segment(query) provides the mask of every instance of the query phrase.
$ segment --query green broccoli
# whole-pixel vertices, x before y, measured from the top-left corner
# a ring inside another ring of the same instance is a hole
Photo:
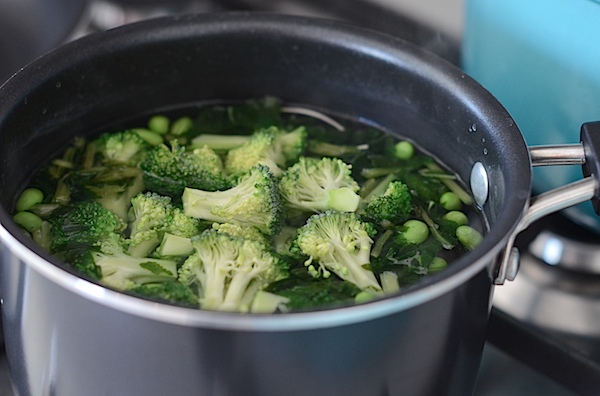
[[[88,190],[89,190],[96,194],[96,201],[109,210],[116,214],[122,219],[127,220],[128,212],[131,207],[131,199],[136,195],[142,192],[144,188],[141,172],[138,172],[138,174],[132,178],[124,179],[117,183],[109,184],[99,184],[86,186]]]
[[[318,159],[306,157],[300,157],[298,162],[288,168],[282,177],[280,184],[280,190],[285,206],[306,211],[322,212],[330,209],[348,212],[357,210],[360,199],[358,193],[359,185],[351,176],[351,165],[344,163],[341,159],[325,157]]]
[[[260,243],[268,247],[269,243],[266,237],[258,228],[254,227],[243,227],[236,224],[228,223],[213,223],[212,228],[216,230],[220,233],[225,233],[235,237],[252,240]]]
[[[111,254],[93,251],[92,255],[94,263],[100,269],[101,277],[100,282],[108,286],[120,290],[126,290],[133,287],[138,284],[161,282],[173,280],[177,278],[177,261],[139,257],[134,257],[122,252],[115,252]]]
[[[126,223],[116,215],[95,201],[82,201],[84,202],[71,203],[54,211],[48,220],[51,225],[51,251],[55,253],[62,250],[79,249],[83,246],[88,248],[99,247],[106,240],[110,240],[121,233],[126,227]]]
[[[245,227],[255,227],[267,235],[272,235],[277,232],[281,224],[281,205],[277,180],[266,166],[260,165],[253,168],[245,175],[239,179],[238,184],[228,190],[211,192],[189,188],[185,189],[182,197],[182,201],[185,214],[192,217],[222,223],[231,223]]]
[[[259,164],[267,166],[276,177],[280,177],[287,164],[295,162],[304,150],[306,146],[307,138],[307,133],[304,127],[299,127],[290,132],[284,131],[274,126],[256,131],[246,142],[240,146],[228,151],[225,161],[225,169],[229,175],[238,176],[245,174],[251,168]]]
[[[192,151],[186,151],[185,147],[179,145],[177,141],[173,140],[170,148],[164,144],[159,145],[149,151],[141,165],[145,187],[149,190],[173,197],[179,197],[183,191],[185,187],[214,191],[230,187],[229,182],[223,171],[223,165],[220,157],[211,149],[206,146],[196,148]]]
[[[331,271],[344,280],[353,283],[362,290],[381,292],[381,288],[374,274],[369,267],[370,263],[370,253],[375,230],[371,223],[362,222],[355,213],[328,211],[310,217],[305,225],[298,230],[298,235],[294,243],[294,249],[298,249],[310,258],[305,263],[310,273],[316,277],[320,276],[328,277]],[[318,269],[313,263],[318,262]]]
[[[201,309],[240,312],[247,312],[250,308],[253,299],[257,292],[271,282],[286,276],[287,270],[285,263],[272,253],[262,244],[251,240],[233,237],[225,233],[220,233],[215,230],[211,229],[205,231],[199,236],[192,239],[195,252],[187,258],[179,270],[179,279],[183,284],[197,287],[199,291]]]
[[[131,130],[111,133],[105,133],[96,138],[92,143],[95,147],[96,152],[100,154],[104,163],[120,163],[135,166],[143,159],[149,146],[138,134]]]
[[[131,201],[132,205],[130,213],[130,232],[128,254],[134,257],[146,257],[159,245],[162,238],[161,232],[166,224],[170,219],[172,207],[170,197],[161,195],[151,192],[146,192],[133,197]]]
[[[369,200],[364,208],[365,215],[370,219],[378,223],[387,222],[395,224],[400,224],[407,220],[412,210],[412,197],[409,189],[405,184],[400,181],[393,181],[388,184],[386,189],[383,194],[372,196]]]
[[[161,241],[166,244],[163,238],[165,233],[171,234],[176,237],[189,238],[200,233],[200,227],[197,219],[187,216],[181,208],[173,206],[169,196],[164,196],[151,192],[148,192],[136,195],[132,200],[132,208],[130,212],[130,237],[128,241],[129,245],[127,253],[135,257],[146,257],[156,248],[161,244]]]

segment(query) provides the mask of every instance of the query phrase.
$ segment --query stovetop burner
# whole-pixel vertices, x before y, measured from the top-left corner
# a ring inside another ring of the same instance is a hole
[[[516,242],[522,253],[520,270],[515,280],[495,289],[493,310],[489,328],[488,340],[496,346],[560,383],[582,394],[597,394],[600,387],[600,279],[597,269],[600,246],[596,235],[571,222],[560,214],[554,214],[539,221],[519,236]]]

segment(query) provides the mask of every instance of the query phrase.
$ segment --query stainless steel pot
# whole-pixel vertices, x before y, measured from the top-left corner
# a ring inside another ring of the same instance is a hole
[[[528,148],[509,113],[486,91],[453,65],[397,39],[331,21],[258,14],[235,13],[177,17],[148,21],[90,36],[62,47],[31,64],[0,88],[0,192],[1,290],[7,354],[15,389],[18,395],[280,395],[324,394],[329,395],[455,395],[472,393],[484,341],[494,279],[503,280],[515,259],[499,266],[497,257],[510,246],[513,235],[539,212],[529,212],[531,164]],[[447,268],[395,296],[358,306],[327,311],[263,316],[200,311],[154,303],[109,290],[74,275],[67,265],[52,258],[19,231],[9,215],[19,192],[39,163],[62,148],[74,134],[97,132],[131,117],[177,104],[254,98],[272,94],[284,101],[357,117],[414,140],[470,182],[490,228],[481,244]],[[577,199],[590,199],[597,184],[588,178]],[[553,210],[569,200],[560,195],[559,203],[549,205]]]

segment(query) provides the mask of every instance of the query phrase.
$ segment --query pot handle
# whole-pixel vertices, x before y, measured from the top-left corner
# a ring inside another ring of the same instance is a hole
[[[518,249],[514,245],[517,235],[538,219],[550,214],[592,199],[592,201],[596,214],[600,215],[600,121],[586,123],[582,125],[580,134],[581,140],[580,144],[535,146],[529,148],[532,166],[565,165],[581,164],[585,178],[581,180],[568,184],[538,195],[532,198],[529,207],[513,232],[509,236],[507,245],[500,257],[500,264],[493,284],[501,285],[507,280],[514,280],[518,271],[520,258]]]

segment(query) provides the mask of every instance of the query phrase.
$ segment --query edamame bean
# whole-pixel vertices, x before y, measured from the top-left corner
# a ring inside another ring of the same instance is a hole
[[[42,226],[43,220],[38,216],[30,212],[22,211],[23,212],[18,212],[13,216],[13,220],[19,225],[26,230],[31,233],[38,229]]]
[[[427,225],[423,222],[419,220],[412,219],[407,221],[402,225],[406,228],[402,233],[406,241],[407,242],[413,244],[419,244],[425,241],[429,235],[429,229]]]
[[[462,203],[459,197],[456,193],[452,192],[446,192],[440,196],[440,203],[444,209],[449,210],[457,210],[461,208],[462,204]]]
[[[132,130],[149,144],[153,146],[161,145],[164,141],[163,136],[155,132],[148,129],[142,128],[134,128]]]
[[[176,136],[180,136],[188,132],[193,126],[193,120],[189,117],[182,117],[178,119],[172,124],[170,132],[174,135]]]
[[[468,224],[468,218],[466,214],[460,211],[454,210],[453,211],[447,212],[443,217],[443,219],[447,220],[452,221],[459,225],[459,226]]]
[[[170,125],[170,121],[168,117],[161,115],[157,115],[150,118],[148,122],[148,128],[152,131],[163,135],[167,133],[169,130]]]
[[[406,160],[411,159],[414,154],[414,147],[410,142],[406,141],[400,141],[395,145],[394,150],[395,157]]]
[[[456,235],[459,240],[467,250],[473,250],[483,239],[482,235],[478,231],[471,227],[467,225],[460,225],[456,230]]]
[[[354,299],[356,303],[363,303],[371,301],[375,299],[376,297],[375,295],[367,291],[362,291],[357,294],[356,294]]]
[[[434,257],[431,263],[428,268],[428,272],[431,274],[439,271],[447,267],[448,264],[446,260],[440,257],[435,256],[437,257]]]
[[[35,205],[42,202],[44,198],[44,195],[42,191],[36,188],[26,188],[21,194],[16,204],[16,209],[18,212],[25,211],[29,210]]]

